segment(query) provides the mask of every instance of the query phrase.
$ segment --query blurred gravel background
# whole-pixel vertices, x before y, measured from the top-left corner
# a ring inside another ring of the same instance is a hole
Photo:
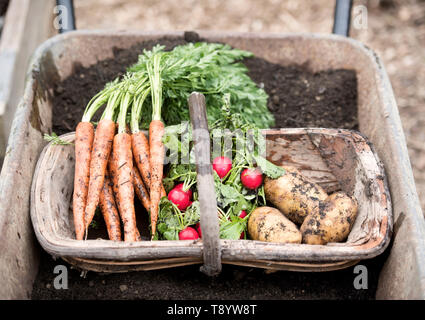
[[[303,32],[330,33],[332,29],[334,4],[334,0],[307,0],[301,1],[263,0],[92,0],[74,0],[76,15],[77,29],[159,30],[165,31],[174,30],[228,30],[246,32]],[[402,120],[422,208],[425,209],[425,90],[420,84],[425,84],[425,0],[354,0],[352,15],[351,37],[360,40],[376,51],[383,61],[392,83]],[[367,20],[360,20],[361,5],[367,10]],[[355,21],[367,24],[367,28],[356,28]]]

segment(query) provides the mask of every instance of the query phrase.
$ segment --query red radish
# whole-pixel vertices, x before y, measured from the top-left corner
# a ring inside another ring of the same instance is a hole
[[[191,227],[186,227],[186,228],[179,232],[179,240],[195,240],[199,238],[199,235],[195,229]]]
[[[202,232],[200,224],[200,222],[198,222],[195,226],[196,230],[199,235],[200,238],[202,238]]]
[[[190,199],[188,193],[187,193],[180,189],[174,188],[169,192],[168,197],[168,199],[176,205],[179,209],[180,210],[185,210],[190,204]]]
[[[191,200],[193,196],[193,193],[191,189],[189,188],[188,190],[184,191],[183,189],[184,183],[180,183],[178,184],[173,188],[177,189],[182,190],[182,191],[187,193],[189,195],[189,199]]]
[[[232,167],[232,162],[229,158],[222,156],[218,157],[216,157],[213,161],[213,168],[216,172],[220,178],[221,178],[225,177]]]
[[[239,215],[240,218],[245,218],[247,215],[246,211],[244,210],[242,210]]]
[[[243,209],[239,215],[240,218],[245,218],[247,215],[246,211],[244,210]],[[245,239],[245,234],[243,230],[240,236],[240,239]]]
[[[248,168],[244,170],[243,170],[241,174],[241,181],[244,187],[248,189],[254,190],[258,188],[262,184],[263,180],[263,176],[261,170],[258,168]]]

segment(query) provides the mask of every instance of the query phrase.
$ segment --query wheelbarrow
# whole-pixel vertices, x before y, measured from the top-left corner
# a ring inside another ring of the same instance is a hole
[[[393,241],[390,254],[381,272],[377,293],[377,298],[425,298],[425,255],[425,224],[417,195],[397,107],[389,80],[381,61],[373,51],[357,41],[340,35],[240,33],[224,32],[199,32],[200,36],[207,41],[227,43],[234,47],[251,51],[256,55],[272,62],[284,65],[309,63],[313,71],[340,68],[356,70],[358,84],[358,116],[360,132],[368,138],[385,169],[388,183],[394,221]],[[180,39],[184,37],[183,32],[127,32],[73,31],[50,39],[38,48],[33,58],[28,74],[25,93],[14,119],[8,149],[2,174],[1,191],[1,202],[2,212],[8,212],[7,218],[9,223],[8,232],[1,234],[3,243],[21,242],[22,255],[32,257],[34,249],[31,226],[28,215],[29,207],[30,187],[37,161],[45,145],[42,134],[50,131],[52,126],[52,104],[48,97],[55,79],[63,79],[72,73],[72,62],[79,62],[87,66],[97,61],[111,57],[113,47],[128,48],[137,43],[147,40],[156,40],[165,36]],[[36,268],[36,259],[30,259],[30,263]],[[200,254],[200,259],[206,258]]]

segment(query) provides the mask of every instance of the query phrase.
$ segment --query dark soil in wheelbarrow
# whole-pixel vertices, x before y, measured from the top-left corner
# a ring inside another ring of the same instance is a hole
[[[208,278],[199,272],[199,265],[160,270],[107,275],[88,272],[85,278],[81,276],[81,271],[69,268],[68,290],[55,290],[53,284],[55,276],[54,267],[59,264],[68,265],[60,259],[55,261],[47,253],[42,252],[39,272],[34,285],[32,299],[374,299],[378,278],[386,255],[359,263],[367,267],[368,275],[368,290],[356,290],[353,283],[356,277],[353,267],[342,270],[322,273],[278,272],[268,274],[261,269],[224,265],[222,274],[215,278]],[[270,96],[268,106],[276,118],[276,127],[323,127],[357,129],[357,83],[355,73],[351,70],[328,70],[316,73],[310,71],[308,65],[298,66],[280,66],[258,58],[251,58],[244,61],[252,78],[258,85],[263,87]],[[89,67],[75,65],[73,74],[55,86],[53,98],[53,131],[60,135],[74,130],[81,118],[86,104],[107,82],[124,73],[126,67],[137,61],[137,57],[143,48],[151,49],[157,42],[145,42],[127,50],[115,49],[113,59],[101,61]],[[169,49],[176,45],[185,43],[185,40],[164,39],[159,42]]]

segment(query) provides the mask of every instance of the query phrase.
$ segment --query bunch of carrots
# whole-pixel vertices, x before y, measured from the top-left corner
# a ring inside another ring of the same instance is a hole
[[[132,77],[128,76],[122,82],[115,81],[93,98],[88,104],[81,121],[76,127],[75,144],[76,161],[74,183],[73,206],[74,222],[77,240],[87,239],[88,227],[93,219],[96,208],[100,207],[107,227],[108,235],[111,240],[121,240],[121,221],[123,225],[124,241],[137,241],[141,239],[136,223],[134,200],[134,192],[151,216],[151,227],[152,237],[155,233],[160,199],[166,195],[162,183],[164,155],[164,147],[162,143],[162,137],[164,133],[164,124],[161,119],[162,96],[160,63],[162,54],[158,53],[147,62],[147,74],[138,74]],[[152,99],[152,120],[149,126],[149,141],[139,128],[142,106],[150,92]],[[107,105],[95,130],[91,120],[96,111],[103,105]],[[131,107],[131,129],[127,125],[127,115]]]

